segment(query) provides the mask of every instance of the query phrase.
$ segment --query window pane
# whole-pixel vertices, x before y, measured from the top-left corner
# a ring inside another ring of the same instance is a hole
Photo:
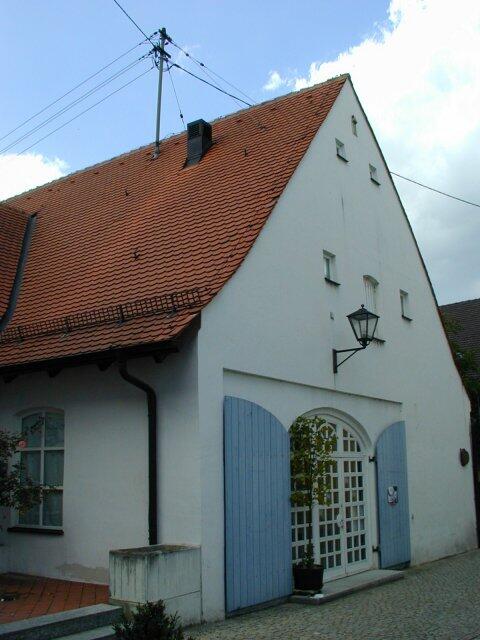
[[[45,419],[45,447],[61,447],[64,443],[64,418],[62,414],[56,413],[48,413],[47,411]]]
[[[22,451],[20,457],[20,461],[22,466],[21,473],[21,482],[24,483],[27,478],[35,483],[40,484],[40,452],[30,452]]]
[[[28,447],[41,447],[41,441],[43,418],[42,413],[36,413],[22,418],[22,435],[26,442]]]
[[[44,484],[47,486],[63,486],[64,455],[64,451],[46,451],[44,459]]]
[[[325,277],[330,279],[331,278],[330,259],[329,257],[325,256],[324,257],[324,275]]]
[[[62,526],[62,492],[56,491],[44,493],[43,506],[43,526]]]
[[[39,505],[36,505],[28,511],[24,513],[20,513],[18,523],[24,525],[40,525],[39,518],[40,509]]]

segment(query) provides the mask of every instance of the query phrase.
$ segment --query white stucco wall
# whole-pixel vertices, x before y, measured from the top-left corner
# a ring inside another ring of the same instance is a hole
[[[222,399],[225,392],[260,403],[288,426],[296,416],[312,409],[328,407],[343,411],[362,424],[373,444],[382,429],[400,418],[406,421],[413,563],[423,562],[475,546],[475,530],[471,466],[462,469],[457,458],[461,447],[469,448],[469,405],[440,323],[431,291],[409,228],[376,145],[349,83],[346,84],[243,265],[203,314],[199,340],[199,425],[201,436],[203,601],[206,618],[223,615],[223,520]],[[374,344],[342,366],[335,377],[332,371],[332,349],[356,346],[345,316],[364,303],[363,275],[370,275],[379,280],[380,334],[386,343]],[[323,275],[323,249],[336,255],[338,288],[325,282]],[[401,318],[399,289],[409,292],[412,322]],[[336,157],[335,137],[345,142],[348,164]],[[370,180],[369,163],[377,167],[380,187]],[[351,114],[358,120],[358,138],[351,130]]]
[[[0,426],[15,429],[15,413],[36,408],[53,407],[65,411],[64,521],[62,536],[10,532],[4,534],[5,570],[101,583],[108,583],[109,550],[143,546],[148,543],[147,413],[145,394],[121,379],[115,364],[103,373],[93,366],[62,370],[54,379],[43,373],[21,376],[9,384],[0,383]],[[160,365],[149,358],[129,363],[129,371],[150,383],[157,389],[159,426],[159,534],[161,542],[200,543],[198,442],[197,438],[196,343],[194,339],[185,345],[181,354],[172,354]]]

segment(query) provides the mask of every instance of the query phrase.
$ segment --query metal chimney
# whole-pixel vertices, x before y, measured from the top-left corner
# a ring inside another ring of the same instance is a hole
[[[212,126],[207,122],[202,119],[187,124],[187,166],[193,165],[198,163],[212,145]]]

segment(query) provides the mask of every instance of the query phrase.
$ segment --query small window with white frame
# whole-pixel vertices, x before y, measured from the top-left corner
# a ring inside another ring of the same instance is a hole
[[[352,131],[353,135],[358,136],[357,126],[358,124],[357,120],[354,114],[351,117],[351,121]]]
[[[405,290],[400,290],[400,298],[401,314],[403,318],[410,321],[411,319],[410,305],[409,296],[408,292],[404,291]]]
[[[365,305],[368,310],[378,315],[378,287],[379,283],[376,279],[369,275],[364,275],[363,279],[364,283],[365,295]]]
[[[377,168],[369,163],[369,167],[370,177],[371,181],[375,183],[376,185],[380,185],[380,182],[378,176]]]
[[[21,418],[21,439],[18,446],[18,450],[23,477],[28,478],[33,482],[44,487],[41,503],[33,507],[28,512],[18,513],[17,525],[21,527],[48,528],[60,529],[63,524],[63,486],[64,464],[64,412],[53,410],[37,410],[24,414]]]
[[[326,281],[333,284],[338,285],[337,279],[336,268],[336,263],[335,256],[333,253],[323,250],[323,258],[324,276]]]
[[[372,275],[364,275],[363,279],[365,295],[365,307],[370,311],[380,316],[379,309],[379,283]],[[380,320],[377,325],[376,334],[375,336],[378,341],[382,342],[380,335]]]
[[[336,144],[336,152],[338,157],[347,162],[348,162],[348,159],[346,153],[345,144],[339,140],[337,139],[335,140]]]

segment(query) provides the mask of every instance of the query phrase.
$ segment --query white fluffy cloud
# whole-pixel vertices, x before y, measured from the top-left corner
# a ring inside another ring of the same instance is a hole
[[[269,91],[274,91],[278,89],[283,85],[286,84],[286,80],[281,77],[278,71],[271,71],[268,79],[266,83],[263,87],[264,90]]]
[[[285,77],[281,70],[271,73],[265,88],[272,90],[291,84],[297,89],[349,71],[353,82],[381,145],[391,170],[467,199],[480,203],[480,182],[478,178],[480,151],[480,3],[476,0],[391,0],[386,23],[375,26],[372,35],[330,61],[313,62],[303,77]],[[480,209],[464,205],[396,179],[396,183],[427,263],[440,303],[480,296],[480,262],[478,255],[480,232]]]
[[[48,158],[39,153],[19,154],[8,154],[0,155],[0,200],[2,200],[22,192],[26,190],[53,180],[62,176],[67,172],[68,167],[67,163],[60,159],[56,158]]]

